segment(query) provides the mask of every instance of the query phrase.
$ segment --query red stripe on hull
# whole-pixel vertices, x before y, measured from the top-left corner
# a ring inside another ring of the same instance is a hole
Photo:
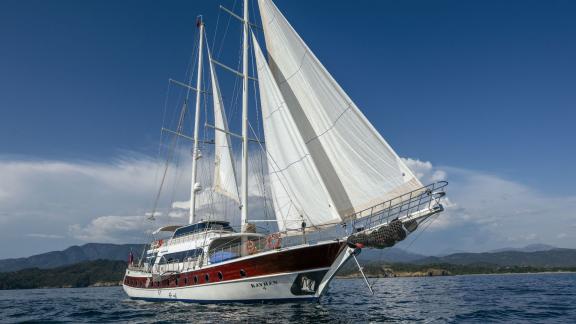
[[[126,276],[123,283],[128,286],[140,288],[162,288],[191,286],[199,284],[213,283],[279,273],[303,271],[313,269],[330,267],[338,255],[345,246],[345,242],[335,242],[333,243],[311,246],[303,248],[288,250],[252,258],[247,260],[241,260],[221,265],[189,272],[174,275],[159,282],[152,283],[149,279],[151,277],[136,277]],[[145,286],[148,280],[150,286]]]

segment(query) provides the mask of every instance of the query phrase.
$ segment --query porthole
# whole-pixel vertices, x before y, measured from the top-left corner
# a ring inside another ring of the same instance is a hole
[[[219,280],[222,281],[223,280],[223,276],[222,272],[218,272],[217,275]]]
[[[247,275],[245,270],[243,269],[241,269],[240,272],[240,276],[242,277],[246,277],[246,275]]]
[[[209,282],[210,280],[210,278],[209,274],[205,274],[205,282]]]
[[[198,282],[198,276],[194,276],[194,280],[193,278],[194,282],[194,284],[197,284]]]

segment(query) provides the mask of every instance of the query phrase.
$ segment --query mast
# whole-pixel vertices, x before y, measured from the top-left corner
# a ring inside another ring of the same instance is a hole
[[[244,0],[243,13],[243,68],[242,73],[243,80],[242,103],[242,154],[241,175],[242,179],[241,200],[241,231],[244,232],[245,230],[248,212],[248,22],[249,17],[248,12],[248,0]]]
[[[189,219],[190,225],[194,222],[196,199],[195,200],[196,192],[197,164],[197,160],[200,159],[198,146],[200,110],[201,88],[203,49],[204,26],[201,15],[198,19],[197,25],[199,29],[198,63],[197,75],[196,90],[195,116],[194,127],[194,133],[193,137],[194,141],[193,148],[192,169],[191,186],[190,212]]]

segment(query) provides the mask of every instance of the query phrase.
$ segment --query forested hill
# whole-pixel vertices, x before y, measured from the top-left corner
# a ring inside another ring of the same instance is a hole
[[[102,259],[105,260],[121,260],[126,261],[131,250],[137,255],[142,252],[142,244],[125,244],[121,245],[115,244],[89,243],[81,246],[73,246],[61,251],[56,251],[35,255],[30,257],[9,259],[0,260],[0,272],[18,271],[22,269],[33,268],[47,269],[70,265],[82,262]]]
[[[562,267],[576,267],[576,249],[555,248],[545,251],[526,252],[514,251],[491,252],[483,253],[458,253],[440,257],[428,257],[416,260],[410,263],[422,265],[427,264],[442,264],[465,265],[486,265],[511,266],[549,268]]]
[[[14,272],[8,272],[0,273],[0,289],[20,289],[43,288],[58,288],[118,285],[123,278],[127,263],[123,261],[102,260],[91,261],[83,262],[72,265],[50,269],[40,269],[36,268],[21,270]]]
[[[394,253],[381,255],[373,250],[367,249],[360,255],[364,257],[360,261],[369,276],[415,276],[495,273],[515,273],[557,271],[576,271],[576,250],[570,249],[553,249],[548,251],[526,252],[509,251],[486,253],[459,253],[441,257],[426,257],[415,259],[417,255],[412,254],[402,255],[402,250],[390,250]],[[33,268],[0,273],[0,289],[18,289],[52,287],[80,287],[110,285],[117,285],[122,280],[127,264],[122,254],[130,250],[118,252],[120,260],[106,260],[84,261],[79,263],[48,269]],[[349,262],[339,274],[343,276],[353,276],[359,274],[355,262]],[[108,255],[114,257],[117,253],[112,253]],[[65,262],[71,262],[69,257]],[[90,257],[85,255],[81,257]]]

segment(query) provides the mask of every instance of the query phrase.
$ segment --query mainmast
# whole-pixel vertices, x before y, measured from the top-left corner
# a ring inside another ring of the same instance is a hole
[[[243,80],[242,103],[242,154],[241,175],[242,179],[241,200],[241,231],[244,233],[246,226],[248,211],[248,26],[249,22],[248,7],[248,0],[244,0],[243,13],[243,65],[242,76]]]
[[[195,116],[194,126],[193,145],[192,170],[191,187],[190,212],[189,219],[190,225],[194,222],[196,199],[195,200],[197,188],[196,182],[197,174],[197,160],[200,158],[198,145],[199,139],[200,104],[202,88],[201,82],[202,76],[203,43],[204,30],[204,26],[201,15],[198,19],[197,25],[199,29],[198,61],[196,91]]]

